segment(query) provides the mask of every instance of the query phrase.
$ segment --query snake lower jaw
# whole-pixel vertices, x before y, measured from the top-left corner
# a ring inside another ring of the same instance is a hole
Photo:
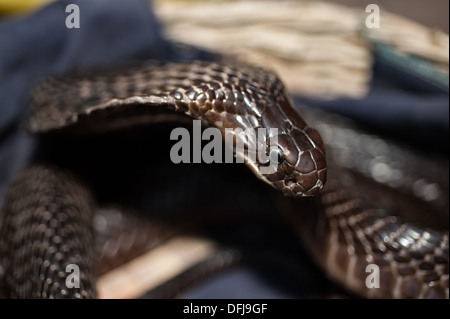
[[[319,179],[313,187],[306,191],[305,191],[303,196],[309,197],[316,196],[321,192],[325,185],[323,181]]]
[[[324,182],[319,179],[315,182],[317,183],[312,187],[306,190],[304,188],[299,182],[291,180],[288,180],[285,184],[284,188],[282,189],[281,190],[285,196],[290,197],[297,198],[308,197],[312,197],[316,196],[320,193],[324,186]]]

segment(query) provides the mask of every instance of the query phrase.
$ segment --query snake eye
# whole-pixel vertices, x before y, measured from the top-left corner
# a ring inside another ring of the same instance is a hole
[[[281,164],[284,160],[284,154],[282,150],[277,146],[271,146],[268,151],[268,155],[270,159],[270,162],[273,163]]]

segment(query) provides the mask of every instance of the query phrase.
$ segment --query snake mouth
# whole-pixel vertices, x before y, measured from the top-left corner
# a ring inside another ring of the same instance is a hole
[[[286,196],[295,198],[306,197],[310,197],[318,195],[324,187],[326,179],[326,169],[308,173],[309,174],[297,174],[296,176],[285,174],[284,177],[277,174],[267,175],[260,174],[258,166],[254,163],[248,162],[250,169],[255,173],[258,178],[280,191]]]
[[[302,183],[293,177],[290,177],[284,180],[282,190],[285,195],[296,198],[303,197],[310,197],[318,195],[324,186],[324,182],[318,176],[314,185],[309,187],[305,187]]]
[[[323,188],[324,186],[324,184],[321,179],[318,179],[313,187],[306,191],[305,191],[303,196],[315,196],[319,194]]]

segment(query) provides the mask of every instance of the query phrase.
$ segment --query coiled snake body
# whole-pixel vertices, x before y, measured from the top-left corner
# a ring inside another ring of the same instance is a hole
[[[331,277],[342,283],[357,294],[370,297],[448,297],[448,231],[434,231],[413,226],[381,209],[374,208],[370,201],[350,188],[358,183],[332,162],[327,165],[334,169],[313,213],[303,212],[302,207],[311,203],[299,197],[309,197],[320,193],[326,182],[325,146],[317,131],[307,125],[293,107],[282,83],[273,73],[263,69],[239,63],[188,62],[184,63],[149,63],[122,72],[105,72],[49,79],[41,83],[34,91],[29,130],[47,136],[104,133],[126,127],[157,122],[177,113],[195,119],[201,119],[205,125],[218,128],[224,136],[226,128],[278,128],[278,146],[266,145],[268,156],[277,160],[276,171],[263,175],[259,169],[263,164],[241,153],[234,154],[242,158],[256,176],[285,195],[281,201],[286,212],[294,220],[294,224],[315,258]],[[95,195],[82,179],[47,160],[31,165],[18,175],[8,190],[2,212],[0,251],[6,286],[11,297],[95,297],[94,256],[92,249],[92,217],[96,207]],[[66,267],[70,264],[77,264],[81,268],[80,289],[65,289]],[[373,263],[381,269],[379,289],[369,289],[366,284],[366,266]],[[244,141],[248,150],[252,146]]]

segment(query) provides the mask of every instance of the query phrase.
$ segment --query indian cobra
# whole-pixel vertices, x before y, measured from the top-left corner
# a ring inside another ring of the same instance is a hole
[[[265,165],[235,150],[235,156],[242,157],[255,176],[287,196],[280,196],[280,204],[314,258],[329,276],[359,296],[382,298],[448,298],[448,229],[435,230],[406,219],[418,207],[428,209],[427,204],[411,205],[398,216],[390,212],[396,210],[396,197],[405,195],[373,185],[367,177],[355,175],[338,161],[340,151],[350,149],[341,142],[330,141],[331,156],[325,161],[325,146],[318,132],[307,124],[294,108],[280,79],[272,72],[243,63],[197,62],[179,63],[146,63],[135,68],[81,74],[47,79],[35,87],[28,128],[30,132],[41,135],[46,150],[49,144],[51,153],[39,151],[36,160],[19,174],[8,188],[2,211],[0,258],[5,286],[10,298],[90,298],[96,296],[95,283],[92,219],[97,206],[95,193],[85,179],[67,168],[51,141],[57,139],[64,142],[67,136],[83,137],[119,131],[124,128],[168,120],[199,119],[206,126],[217,127],[224,136],[226,128],[277,128],[278,146],[266,145],[267,154],[277,162],[276,171],[262,175],[259,169]],[[70,264],[77,264],[81,271],[79,288],[68,289],[66,267]],[[371,287],[367,283],[367,265],[376,265],[379,271],[379,287]],[[89,160],[79,154],[81,158],[71,159],[89,167]],[[443,205],[430,208],[428,212],[446,209]]]

